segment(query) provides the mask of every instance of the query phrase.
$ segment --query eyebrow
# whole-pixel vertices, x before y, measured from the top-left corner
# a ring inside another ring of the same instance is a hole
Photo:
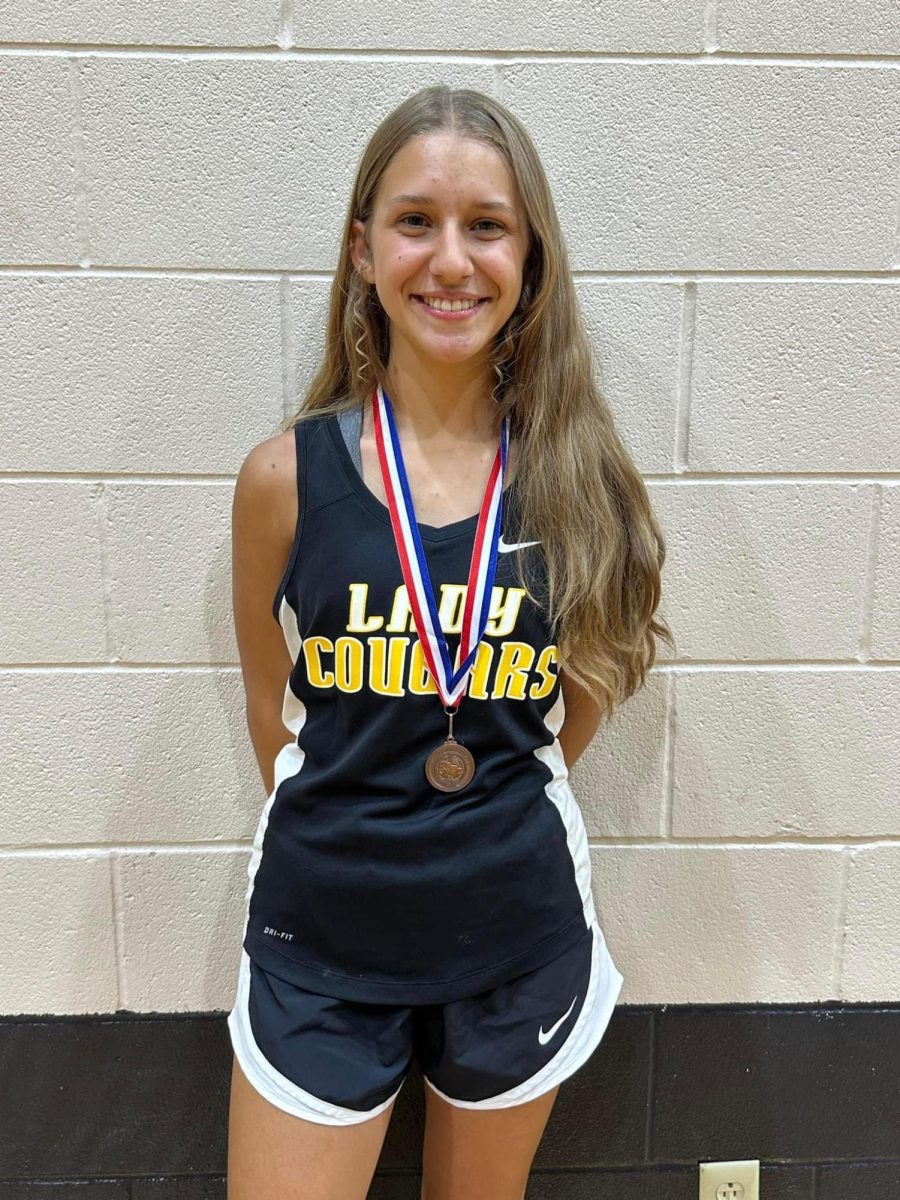
[[[390,199],[387,204],[410,203],[431,206],[436,202],[430,197],[418,194],[400,194]],[[495,200],[493,201],[483,200],[474,202],[473,207],[481,210],[498,211],[504,211],[512,216],[516,216],[513,208],[504,202]]]

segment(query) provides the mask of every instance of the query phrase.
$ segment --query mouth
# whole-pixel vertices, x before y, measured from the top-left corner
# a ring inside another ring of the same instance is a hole
[[[490,301],[486,298],[479,299],[475,304],[455,310],[448,310],[436,308],[429,304],[420,296],[413,294],[412,299],[414,303],[432,317],[441,320],[464,320],[471,317]]]

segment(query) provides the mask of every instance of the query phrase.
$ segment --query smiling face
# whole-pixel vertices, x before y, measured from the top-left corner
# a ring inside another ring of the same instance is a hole
[[[396,153],[380,179],[367,235],[364,223],[354,219],[351,258],[365,280],[373,285],[391,324],[391,360],[488,366],[491,343],[515,309],[520,296],[529,236],[526,215],[513,177],[499,152],[484,143],[443,132],[415,136]],[[427,300],[448,293],[478,302],[469,311],[443,312],[428,306]]]

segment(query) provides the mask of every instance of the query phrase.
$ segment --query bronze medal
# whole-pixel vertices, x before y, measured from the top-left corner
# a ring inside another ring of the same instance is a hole
[[[474,758],[466,747],[449,737],[445,742],[433,750],[426,760],[425,769],[426,776],[434,788],[445,792],[454,792],[466,786],[474,776],[475,767]]]
[[[470,751],[453,737],[453,720],[460,701],[454,705],[445,705],[444,710],[449,719],[449,728],[446,741],[432,751],[426,760],[425,773],[428,780],[436,789],[447,792],[459,791],[470,782],[475,773],[475,761]]]

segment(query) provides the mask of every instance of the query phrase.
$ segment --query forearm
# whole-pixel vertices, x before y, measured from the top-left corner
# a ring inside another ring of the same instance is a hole
[[[274,766],[276,757],[282,748],[293,740],[292,735],[283,722],[280,709],[270,708],[260,712],[247,711],[248,728],[267,796],[271,794],[274,787]]]
[[[575,683],[565,671],[560,671],[560,677],[564,708],[564,720],[558,735],[560,744],[567,767],[569,771],[593,739],[599,727],[601,719],[601,709],[595,699],[583,688]]]
[[[590,711],[576,709],[567,714],[558,736],[567,767],[570,771],[574,764],[594,738],[598,727],[596,716]]]

